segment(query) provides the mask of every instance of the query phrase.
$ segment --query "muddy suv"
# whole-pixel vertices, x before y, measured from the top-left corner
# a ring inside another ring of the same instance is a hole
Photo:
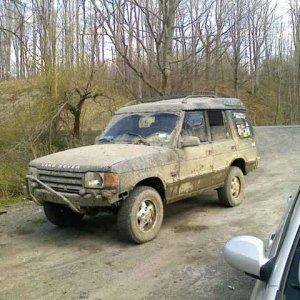
[[[208,189],[216,189],[221,203],[227,206],[232,207],[240,204],[244,198],[245,186],[244,175],[258,167],[258,157],[252,129],[244,106],[240,100],[232,98],[221,98],[194,96],[165,100],[128,106],[119,109],[102,134],[96,138],[95,145],[71,149],[36,159],[30,162],[27,179],[29,196],[37,203],[43,205],[45,214],[49,221],[58,226],[67,226],[77,224],[85,214],[93,215],[108,208],[116,210],[118,214],[118,227],[122,237],[138,243],[143,243],[152,239],[158,234],[163,220],[164,204],[197,195]]]

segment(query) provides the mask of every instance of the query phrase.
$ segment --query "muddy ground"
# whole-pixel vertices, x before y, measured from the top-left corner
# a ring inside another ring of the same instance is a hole
[[[120,242],[117,236],[115,216],[107,214],[91,218],[85,218],[79,227],[70,229],[59,229],[46,221],[41,208],[29,202],[16,207],[9,208],[5,214],[0,215],[0,299],[85,299],[163,299],[245,299],[249,297],[254,281],[245,275],[229,267],[221,256],[221,249],[230,237],[243,234],[253,234],[265,240],[276,227],[286,204],[285,198],[296,192],[300,180],[300,127],[261,127],[257,130],[257,140],[262,161],[259,169],[247,177],[247,199],[241,206],[231,209],[222,207],[218,204],[216,192],[206,193],[199,197],[178,202],[167,207],[165,219],[161,232],[155,240],[149,243],[137,246]]]

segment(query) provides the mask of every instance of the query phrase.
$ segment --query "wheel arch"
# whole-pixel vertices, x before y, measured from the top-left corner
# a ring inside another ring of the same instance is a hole
[[[154,188],[160,195],[164,203],[166,200],[166,190],[164,182],[158,177],[156,176],[152,176],[154,177],[150,177],[143,179],[136,183],[136,184],[134,187],[134,188],[138,186],[148,186]]]
[[[234,166],[240,168],[245,176],[247,174],[246,167],[246,163],[244,159],[242,158],[238,158],[234,159],[231,163],[230,166]]]

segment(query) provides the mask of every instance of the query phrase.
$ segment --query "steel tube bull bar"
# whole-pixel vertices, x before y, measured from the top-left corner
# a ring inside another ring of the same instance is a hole
[[[75,212],[80,213],[81,213],[81,210],[75,206],[72,202],[68,200],[65,196],[51,188],[51,187],[47,185],[43,182],[33,176],[29,175],[26,176],[27,186],[27,190],[29,195],[37,204],[42,205],[42,203],[33,195],[29,180],[36,182],[39,185],[43,187],[51,193],[56,195],[57,196],[61,199],[62,199],[65,204],[71,209]]]

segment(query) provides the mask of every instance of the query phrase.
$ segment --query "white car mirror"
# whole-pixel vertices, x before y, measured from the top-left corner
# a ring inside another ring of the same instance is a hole
[[[251,236],[239,236],[231,239],[227,242],[224,248],[224,257],[228,264],[237,269],[243,271],[252,276],[256,278],[260,278],[262,266],[266,264],[268,261],[264,254],[264,246],[263,242],[259,239],[255,237]]]

